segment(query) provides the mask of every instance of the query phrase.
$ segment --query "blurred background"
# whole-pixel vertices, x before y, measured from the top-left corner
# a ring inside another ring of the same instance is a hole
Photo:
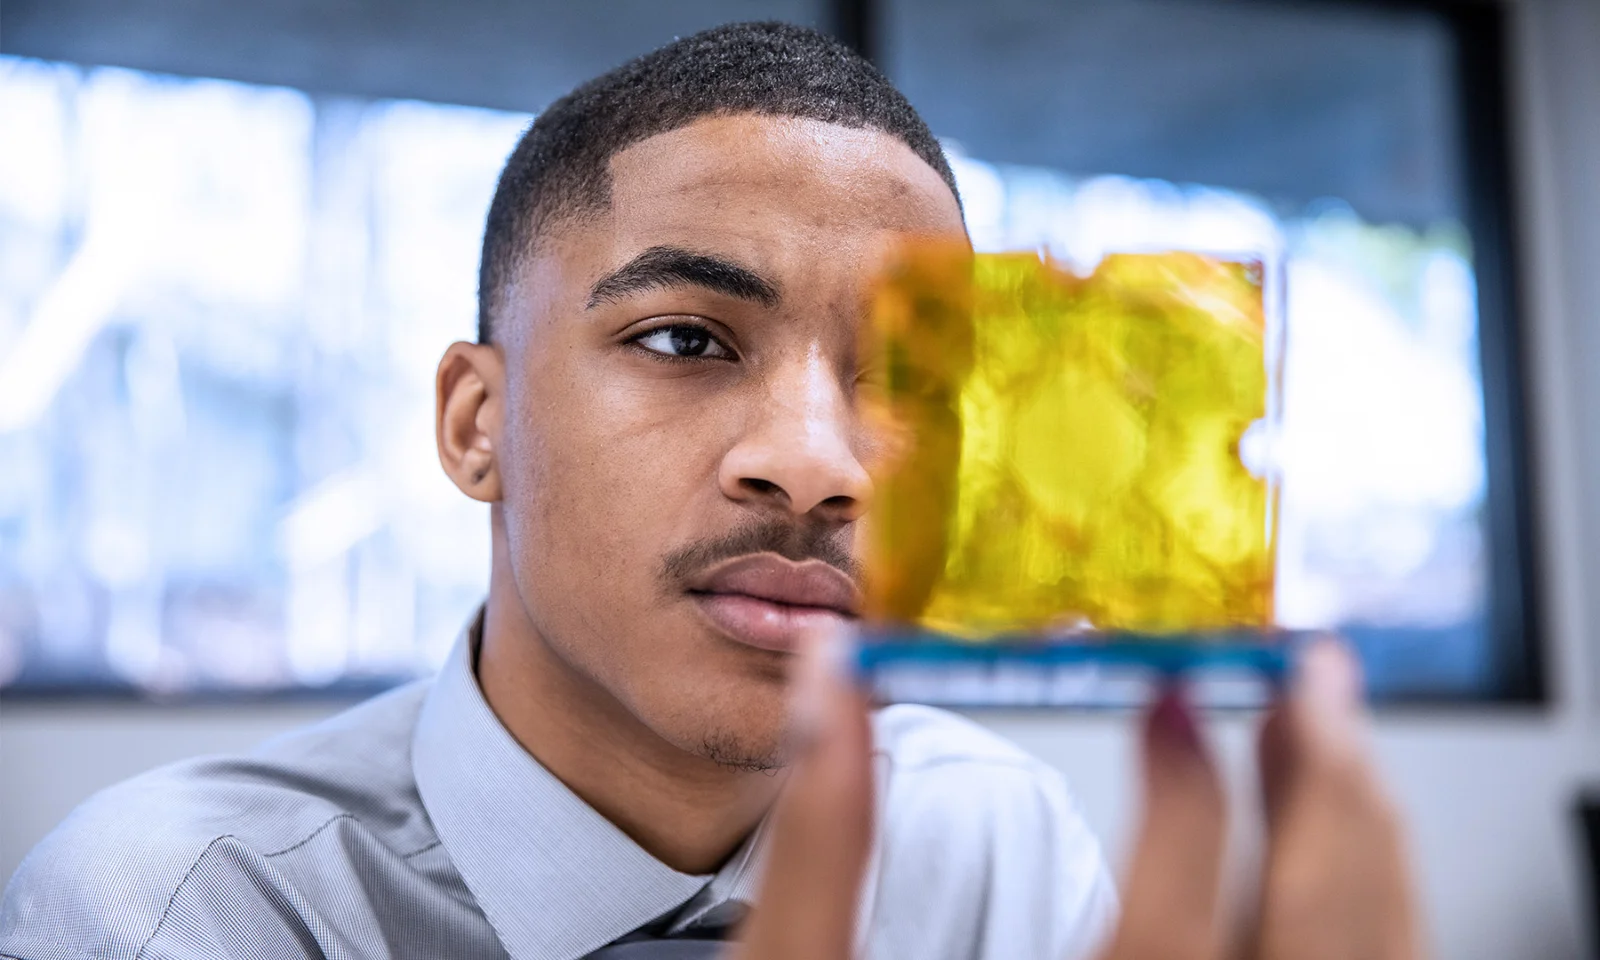
[[[674,37],[729,20],[780,19],[829,30],[870,55],[922,112],[950,154],[979,249],[1039,249],[1088,269],[1107,251],[1178,249],[1261,255],[1273,266],[1287,322],[1279,618],[1288,626],[1337,625],[1358,642],[1382,708],[1381,750],[1413,826],[1440,957],[1583,957],[1585,883],[1570,804],[1600,767],[1600,269],[1600,3],[1595,0],[706,0],[569,4],[545,0],[9,0],[0,11],[0,876],[88,792],[161,761],[246,745],[436,666],[485,588],[488,516],[444,479],[432,447],[432,371],[446,344],[473,336],[477,247],[498,168],[533,114],[575,84]],[[1127,819],[1128,747],[1115,717],[985,711],[973,715],[1064,769],[1114,851]],[[1243,725],[1223,721],[1230,754],[1243,754]]]

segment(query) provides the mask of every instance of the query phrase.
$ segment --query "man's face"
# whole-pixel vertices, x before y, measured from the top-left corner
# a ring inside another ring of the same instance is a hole
[[[507,365],[503,436],[497,442],[504,530],[518,591],[537,632],[563,662],[604,689],[650,729],[683,749],[731,764],[766,766],[780,762],[784,727],[783,680],[798,637],[856,613],[854,530],[871,502],[875,439],[856,415],[857,333],[878,259],[897,234],[965,236],[956,200],[938,174],[900,141],[885,134],[806,120],[741,115],[705,119],[634,145],[613,157],[611,204],[599,217],[556,223],[508,292],[494,323]]]

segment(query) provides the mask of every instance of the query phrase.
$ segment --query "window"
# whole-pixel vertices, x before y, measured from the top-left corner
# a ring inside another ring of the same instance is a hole
[[[1533,697],[1539,684],[1528,569],[1529,536],[1520,442],[1520,410],[1496,9],[1486,6],[1304,2],[1196,2],[1192,0],[1003,0],[977,7],[952,0],[883,0],[878,21],[884,67],[938,131],[960,145],[963,192],[979,247],[1041,248],[1080,264],[1116,249],[1178,248],[1265,252],[1285,284],[1286,338],[1279,617],[1288,626],[1338,625],[1358,643],[1377,693],[1411,699]]]
[[[405,678],[441,659],[487,584],[487,515],[459,494],[434,465],[431,378],[445,345],[474,335],[477,244],[496,175],[528,116],[406,101],[315,100],[292,90],[10,59],[0,62],[6,129],[29,131],[9,144],[0,178],[0,235],[7,274],[0,297],[0,462],[0,650],[16,686],[130,685],[157,691],[227,688],[267,689]]]
[[[486,587],[488,518],[433,466],[432,371],[446,344],[473,335],[476,252],[493,180],[528,115],[412,101],[313,96],[294,89],[0,57],[0,126],[13,132],[0,156],[0,683],[19,693],[104,688],[176,693],[390,683],[436,665]],[[873,9],[882,65],[947,139],[976,243],[986,249],[1037,248],[1086,267],[1107,251],[1166,247],[1266,254],[1283,282],[1287,337],[1280,617],[1289,625],[1340,623],[1360,644],[1377,692],[1407,699],[1521,699],[1539,694],[1526,568],[1528,545],[1505,198],[1493,19],[1401,6],[1130,0],[960,2],[895,0]]]

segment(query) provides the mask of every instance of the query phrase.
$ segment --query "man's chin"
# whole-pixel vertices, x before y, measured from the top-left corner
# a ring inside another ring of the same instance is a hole
[[[671,636],[679,642],[664,645],[693,654],[661,664],[648,684],[626,699],[636,716],[678,749],[730,769],[769,772],[783,768],[792,756],[787,705],[790,656],[732,643],[696,622],[688,636]]]
[[[695,753],[727,769],[753,773],[775,773],[788,765],[794,752],[791,738],[785,735],[765,738],[766,742],[759,742],[747,733],[731,731],[721,731],[705,736]]]

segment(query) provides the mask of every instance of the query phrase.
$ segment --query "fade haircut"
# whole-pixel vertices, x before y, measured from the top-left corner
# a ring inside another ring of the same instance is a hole
[[[610,201],[609,159],[628,146],[708,116],[744,113],[806,119],[880,131],[901,140],[938,173],[955,194],[954,175],[935,137],[904,96],[869,62],[845,46],[813,30],[776,22],[725,25],[676,41],[586,83],[542,112],[522,137],[503,169],[488,213],[479,270],[478,338],[488,344],[503,293],[545,229],[558,220],[603,211]]]

